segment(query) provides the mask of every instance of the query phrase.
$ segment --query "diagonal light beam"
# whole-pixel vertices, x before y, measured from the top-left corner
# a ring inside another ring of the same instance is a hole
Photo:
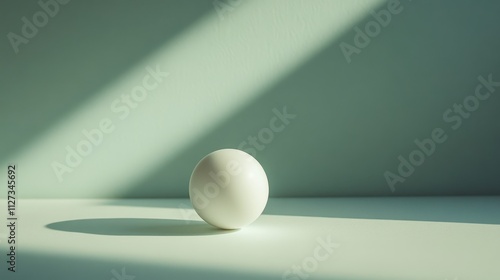
[[[223,21],[215,13],[202,18],[185,32],[151,55],[106,88],[92,100],[84,104],[72,114],[55,125],[27,148],[3,162],[17,163],[22,171],[23,197],[112,197],[125,187],[138,181],[154,167],[173,157],[180,151],[252,100],[272,84],[297,68],[381,2],[377,0],[369,1],[317,1],[282,0],[278,1],[247,1],[227,12]],[[71,166],[65,161],[68,154],[66,147],[74,150],[91,151]],[[101,126],[105,132],[99,142],[99,135],[94,135],[95,144],[89,146],[81,141],[88,141],[82,130],[90,133]],[[121,98],[131,95],[131,91],[139,91],[138,86],[148,89],[139,102]],[[169,74],[150,74],[158,69]],[[59,164],[69,167],[62,170]],[[158,32],[159,29],[144,32]],[[128,107],[129,114],[122,106]]]

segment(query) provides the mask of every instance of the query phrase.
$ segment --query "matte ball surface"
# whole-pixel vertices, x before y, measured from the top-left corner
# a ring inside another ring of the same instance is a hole
[[[234,149],[221,149],[213,152],[204,157],[196,166],[190,178],[189,191],[190,198],[194,208],[200,217],[208,223],[214,226],[225,229],[238,229],[247,225],[255,221],[261,214],[266,206],[269,194],[269,189],[267,177],[264,170],[257,160],[250,155],[242,151]]]

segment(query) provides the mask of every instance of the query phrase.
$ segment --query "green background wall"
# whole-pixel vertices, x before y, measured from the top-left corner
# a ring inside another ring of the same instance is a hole
[[[480,76],[500,81],[500,1],[400,1],[400,13],[392,15],[389,23],[348,61],[339,46],[342,42],[354,45],[355,27],[363,28],[374,19],[371,11],[387,10],[387,3],[379,1],[225,1],[218,8],[210,1],[72,1],[60,8],[27,44],[21,44],[16,54],[6,35],[10,32],[20,34],[24,15],[28,18],[41,9],[36,1],[3,1],[0,5],[1,62],[0,75],[0,162],[18,164],[20,197],[186,197],[190,173],[199,159],[213,150],[230,147],[237,148],[250,136],[259,136],[276,114],[272,111],[285,109],[296,117],[254,154],[268,173],[271,196],[310,196],[479,195],[500,194],[500,86],[467,117],[456,130],[452,128],[456,121],[446,123],[442,114],[474,93]],[[120,89],[140,82],[145,65],[159,65],[171,74],[158,89],[161,98],[145,100],[141,117],[131,116],[116,125],[117,131],[92,151],[81,165],[59,182],[50,163],[64,159],[66,145],[75,145],[84,129],[91,129],[109,108],[110,101],[120,96]],[[402,182],[396,183],[392,191],[383,175],[387,171],[398,174],[399,155],[407,158],[417,147],[413,141],[431,137],[434,128],[442,128],[448,137]],[[148,150],[156,156],[154,162],[141,155]],[[87,110],[80,116],[79,121],[71,121],[75,113]],[[333,29],[336,33],[327,39],[324,35]],[[189,49],[175,45],[184,40]],[[136,172],[132,179],[120,177]],[[189,87],[207,90],[181,90]],[[170,144],[169,138],[183,144]],[[110,97],[100,98],[107,91]]]

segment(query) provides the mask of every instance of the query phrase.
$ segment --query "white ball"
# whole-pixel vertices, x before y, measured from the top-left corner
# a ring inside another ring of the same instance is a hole
[[[212,152],[199,161],[190,177],[189,190],[190,199],[196,211],[201,218],[211,225],[224,229],[238,229],[247,225],[255,221],[261,214],[266,206],[269,194],[269,189],[267,177],[264,170],[257,160],[250,155],[242,151],[234,149],[223,149]]]

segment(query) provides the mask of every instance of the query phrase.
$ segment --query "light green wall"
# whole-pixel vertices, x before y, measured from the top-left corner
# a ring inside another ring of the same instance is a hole
[[[376,1],[241,1],[223,11],[216,9],[211,1],[143,1],[74,1],[64,5],[32,39],[15,53],[7,37],[8,32],[20,33],[22,16],[30,17],[41,8],[35,1],[7,1],[0,4],[0,24],[2,63],[0,69],[0,158],[4,166],[7,162],[19,164],[19,191],[25,197],[186,197],[189,176],[197,161],[212,150],[229,147],[237,148],[244,141],[269,127],[276,113],[284,108],[296,117],[255,155],[268,173],[271,196],[422,195],[499,194],[499,124],[500,86],[455,130],[443,118],[443,113],[475,92],[479,75],[500,81],[499,3],[494,1],[400,1],[399,10],[359,54],[353,54],[348,62],[340,47],[342,42],[354,45],[355,27],[363,28],[375,19],[369,12],[387,10],[387,2]],[[54,174],[51,162],[64,159],[66,145],[74,146],[81,137],[81,130],[93,128],[108,114],[117,128],[61,183]],[[158,65],[170,74],[155,92],[155,97],[149,97],[123,121],[108,107],[115,99],[141,81],[148,67]],[[399,154],[406,158],[416,148],[415,139],[429,138],[435,128],[442,128],[448,138],[403,182],[395,184],[393,193],[383,175],[387,171],[397,174]]]

